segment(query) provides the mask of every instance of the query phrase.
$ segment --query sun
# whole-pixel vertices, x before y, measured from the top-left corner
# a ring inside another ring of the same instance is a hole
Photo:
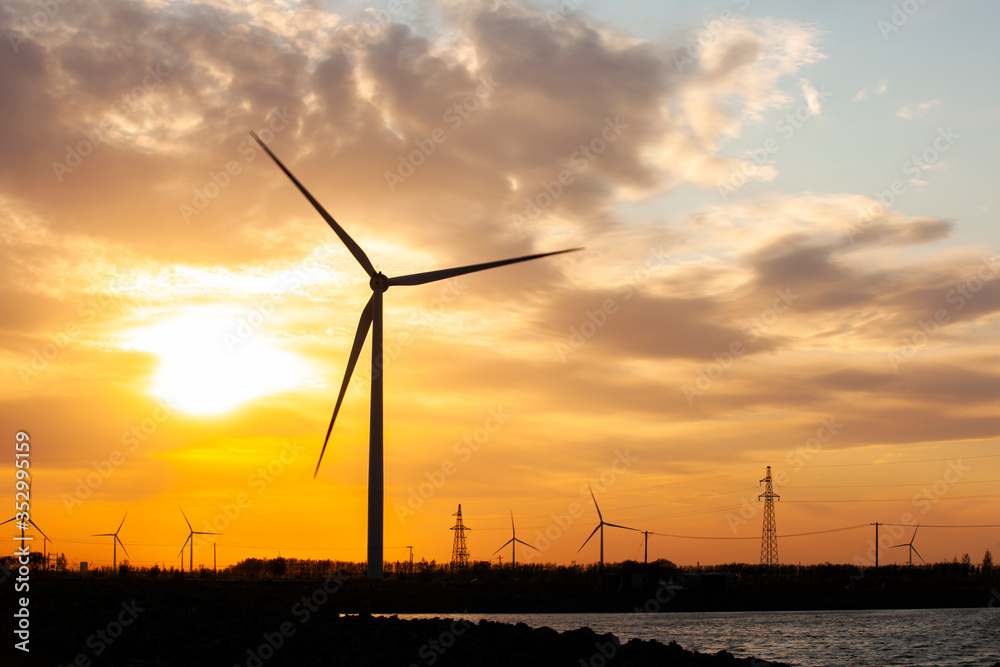
[[[277,347],[260,331],[241,323],[239,314],[222,312],[218,309],[200,309],[175,316],[154,325],[133,330],[129,337],[129,347],[154,354],[159,358],[159,365],[152,379],[150,393],[185,412],[201,415],[216,415],[228,412],[253,399],[301,388],[309,374],[305,361],[297,355]]]

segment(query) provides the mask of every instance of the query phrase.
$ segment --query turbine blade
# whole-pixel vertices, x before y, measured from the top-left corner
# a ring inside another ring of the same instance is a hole
[[[130,557],[124,545],[121,541],[116,534],[115,539],[121,547],[122,545],[122,548],[126,555]]]
[[[212,532],[207,532],[193,531],[192,530],[193,534],[208,535],[219,535],[222,533]]]
[[[512,536],[516,537],[516,535],[513,515],[511,510],[512,535]]]
[[[127,511],[118,529],[115,532],[116,536],[120,530],[124,523],[125,519],[127,516]]]
[[[249,132],[253,138],[291,180],[300,191],[320,214],[342,241],[351,253],[371,278],[377,273],[370,260],[360,247],[319,203],[260,139],[254,131]]]
[[[182,556],[185,548],[187,546],[188,542],[188,541],[192,539],[192,535],[189,534],[189,535],[183,544],[178,554],[178,556]]]
[[[898,545],[893,545],[888,548],[897,548],[905,546],[912,546],[908,544],[900,544]]]
[[[583,544],[578,550],[578,554],[583,549],[589,541],[598,531],[601,527],[602,524],[598,524],[598,525]]]
[[[914,553],[916,553],[922,562],[926,562],[919,553],[919,552],[916,548],[911,545],[911,548]]]
[[[517,539],[515,539],[516,542],[533,549],[538,550],[537,548],[521,540]]]
[[[184,516],[185,521],[189,527],[190,528],[188,529],[193,531],[193,528],[190,523],[186,516],[186,515],[183,511],[183,509],[179,507],[179,508],[182,513],[183,518]]]
[[[3,525],[10,522],[14,521],[18,518],[16,516],[3,522],[0,522],[0,525]]]
[[[495,551],[493,552],[493,556],[494,555],[505,548],[507,546],[511,544],[514,540],[512,539],[507,542]]]
[[[114,536],[114,534],[94,534],[90,536]]]
[[[336,419],[342,404],[350,380],[372,323],[374,306],[374,294],[369,300],[362,312],[352,349],[336,404],[314,473],[314,478],[316,477]]]
[[[919,522],[916,527],[913,535],[910,542],[912,544],[915,539],[916,534],[919,529],[919,524],[920,526]]]
[[[411,286],[424,284],[483,270],[560,254],[583,250],[582,247],[546,253],[536,254],[515,258],[453,268],[395,277],[388,280],[388,286]]]
[[[35,524],[33,520],[29,518],[29,523],[37,530],[42,534],[45,539],[51,541],[51,539],[47,537],[43,531]]]
[[[605,523],[606,526],[613,527],[630,530],[638,532],[642,532],[637,529],[620,525],[609,523]]]
[[[603,524],[603,518],[595,497],[593,493],[592,488],[588,486],[591,495],[599,516],[599,521]]]

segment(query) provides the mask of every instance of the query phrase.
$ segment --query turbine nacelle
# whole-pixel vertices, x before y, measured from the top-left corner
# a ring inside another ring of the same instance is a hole
[[[390,285],[390,280],[386,275],[381,272],[376,272],[371,278],[369,283],[373,292],[381,291],[383,293],[387,291]]]

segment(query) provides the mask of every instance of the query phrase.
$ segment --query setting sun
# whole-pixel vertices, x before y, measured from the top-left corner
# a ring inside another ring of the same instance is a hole
[[[308,376],[305,360],[295,354],[278,348],[261,333],[235,315],[227,317],[218,313],[226,311],[222,308],[206,309],[175,316],[158,324],[134,330],[128,337],[130,348],[151,353],[159,358],[157,370],[151,379],[150,393],[189,414],[210,415],[225,413],[253,399],[299,389]]]

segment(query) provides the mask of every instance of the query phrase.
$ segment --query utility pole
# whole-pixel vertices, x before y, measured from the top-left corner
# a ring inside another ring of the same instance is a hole
[[[879,569],[879,552],[880,550],[878,533],[879,523],[875,522],[875,523],[869,525],[875,525],[875,560],[876,582],[878,581]]]
[[[413,573],[413,546],[406,546],[409,550],[409,575],[412,579]]]
[[[217,544],[213,542],[213,572],[215,577],[217,578]]]
[[[762,531],[761,554],[761,563],[766,569],[777,568],[779,563],[778,554],[774,504],[774,499],[780,499],[780,496],[774,493],[770,466],[767,466],[766,477],[759,481],[764,484],[764,493],[759,495],[758,500],[763,499],[765,504]]]

